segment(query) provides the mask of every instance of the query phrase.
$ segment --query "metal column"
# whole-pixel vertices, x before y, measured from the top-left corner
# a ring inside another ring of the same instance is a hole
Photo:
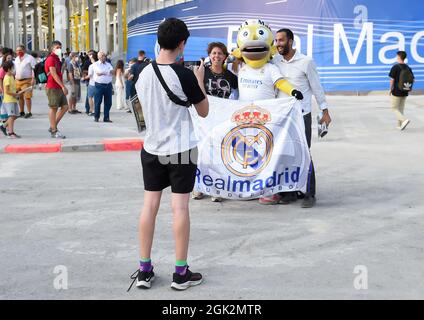
[[[7,0],[3,0],[2,4],[3,4],[4,25],[4,46],[6,47],[10,47],[11,45],[10,36],[10,32],[8,32],[10,27],[9,24],[10,24],[9,19],[9,1]]]
[[[22,12],[23,20],[22,27],[22,40],[21,44],[23,44],[27,49],[28,45],[27,29],[27,25],[26,6],[26,1],[24,0],[22,0]]]
[[[20,35],[19,16],[19,5],[18,0],[13,0],[14,18],[14,38],[13,49],[17,49],[16,48],[19,44],[20,40],[19,33]]]
[[[107,20],[106,0],[99,0],[98,3],[98,8],[99,30],[99,51],[104,51],[106,54],[109,50],[108,45],[108,22],[107,24],[108,18]]]
[[[94,12],[94,8],[93,1],[88,0],[88,19],[89,25],[88,29],[89,35],[89,49],[94,49],[94,45],[95,41],[94,36],[94,26],[93,22]]]
[[[32,26],[31,25],[33,32],[33,40],[32,38],[33,44],[33,48],[35,51],[39,51],[40,50],[39,33],[39,23],[38,4],[38,0],[33,0],[33,4],[34,12],[33,11],[34,22]]]
[[[68,13],[68,9],[66,6],[65,0],[54,0],[54,21],[55,39],[61,42],[64,49],[70,44],[67,42],[67,34],[69,31],[68,25],[69,25]]]
[[[50,47],[50,46],[53,41],[53,4],[53,0],[48,0],[48,37],[47,39],[48,43],[48,47]]]
[[[121,60],[124,54],[124,37],[123,18],[123,0],[117,0],[117,8],[118,24],[117,28],[118,40],[118,54]]]

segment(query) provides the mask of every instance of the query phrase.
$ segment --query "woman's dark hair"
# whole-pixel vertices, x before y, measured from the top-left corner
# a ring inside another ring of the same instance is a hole
[[[209,56],[210,55],[214,48],[220,48],[225,56],[228,57],[229,54],[226,45],[220,42],[211,42],[213,43],[209,43],[207,50]]]
[[[125,68],[125,65],[123,60],[122,60],[118,60],[116,64],[115,71],[118,71],[116,70],[121,69],[123,72]]]
[[[97,62],[98,60],[98,53],[95,51],[94,51],[90,54],[92,55],[92,59]]]
[[[183,40],[185,44],[190,35],[190,34],[186,25],[184,22],[176,18],[168,18],[163,22],[159,25],[158,32],[158,42],[161,49],[171,50],[175,50]]]
[[[11,61],[5,61],[7,62],[3,63],[3,67],[2,67],[5,72],[7,72],[12,69],[13,69],[14,65],[15,64]]]
[[[12,56],[13,59],[13,51],[11,52],[9,52],[3,56],[3,62],[1,66],[0,66],[2,69],[4,65],[6,62],[10,62],[6,60],[8,59],[7,58],[8,56]]]

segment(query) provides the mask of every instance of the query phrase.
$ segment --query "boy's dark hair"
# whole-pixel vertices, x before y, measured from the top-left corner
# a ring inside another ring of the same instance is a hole
[[[398,56],[404,61],[407,57],[407,53],[404,51],[398,51],[397,53],[397,57]]]
[[[294,40],[294,36],[293,32],[290,29],[284,28],[279,30],[278,29],[277,33],[282,33],[284,32],[289,40]]]
[[[5,72],[9,72],[12,68],[13,70],[14,64],[12,61],[6,61],[3,65],[3,69]]]
[[[132,60],[131,58],[129,62],[137,63],[138,59],[137,61],[137,58],[132,58]]]
[[[161,49],[171,50],[175,50],[183,40],[186,44],[186,42],[190,35],[190,34],[186,25],[184,22],[176,18],[168,18],[163,22],[159,25],[158,32],[158,42]]]
[[[145,54],[146,54],[144,50],[140,50],[138,53],[138,56],[145,56]]]

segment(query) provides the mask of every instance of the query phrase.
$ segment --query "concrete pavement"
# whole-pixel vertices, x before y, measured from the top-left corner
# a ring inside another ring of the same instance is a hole
[[[143,200],[142,178],[138,152],[112,153],[80,153],[60,154],[0,155],[0,242],[0,299],[206,299],[424,299],[424,252],[423,248],[424,208],[423,162],[424,107],[422,97],[412,97],[408,102],[406,112],[412,123],[405,132],[395,130],[396,121],[390,110],[388,98],[379,96],[357,97],[330,96],[329,101],[334,122],[327,137],[318,142],[315,129],[312,153],[316,164],[318,193],[318,205],[310,210],[302,210],[299,205],[262,207],[255,201],[244,202],[226,201],[220,204],[211,203],[208,199],[190,202],[192,226],[189,264],[193,270],[203,272],[205,284],[184,292],[175,292],[170,289],[174,261],[170,198],[169,190],[165,191],[158,219],[152,258],[158,278],[150,291],[126,290],[130,283],[129,275],[139,266],[137,231],[138,216]],[[132,118],[114,113],[112,127],[93,123],[83,116],[65,118],[63,131],[73,139],[95,141],[108,135],[115,137],[138,137]],[[18,133],[35,135],[34,141],[45,141],[47,121],[37,117],[27,123],[39,123],[36,129],[25,128],[26,120],[18,120]],[[68,290],[55,289],[55,278],[63,274],[58,266],[67,267]],[[367,290],[357,290],[358,277],[369,284]],[[84,138],[85,132],[90,132],[89,139]]]

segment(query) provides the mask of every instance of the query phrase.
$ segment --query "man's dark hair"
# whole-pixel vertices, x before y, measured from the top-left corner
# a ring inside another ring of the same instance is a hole
[[[137,63],[138,59],[137,61],[137,58],[132,58],[132,60],[131,58],[129,62]]]
[[[62,46],[62,43],[60,41],[56,40],[54,41],[53,41],[51,45],[51,49],[52,49],[56,46]]]
[[[184,22],[176,18],[168,18],[163,22],[159,25],[158,32],[158,42],[161,49],[171,50],[175,50],[183,40],[186,44],[186,42],[190,35],[190,34],[186,25]]]
[[[146,54],[144,50],[140,50],[138,53],[138,56],[145,56],[145,54]]]
[[[3,65],[3,69],[6,73],[7,72],[13,68],[14,67],[14,63],[11,61],[6,61]]]
[[[294,36],[293,32],[290,29],[284,28],[279,30],[278,29],[277,33],[282,33],[284,32],[289,40],[294,40]]]
[[[399,56],[403,62],[407,57],[407,53],[404,51],[399,51],[397,52],[397,56]]]

